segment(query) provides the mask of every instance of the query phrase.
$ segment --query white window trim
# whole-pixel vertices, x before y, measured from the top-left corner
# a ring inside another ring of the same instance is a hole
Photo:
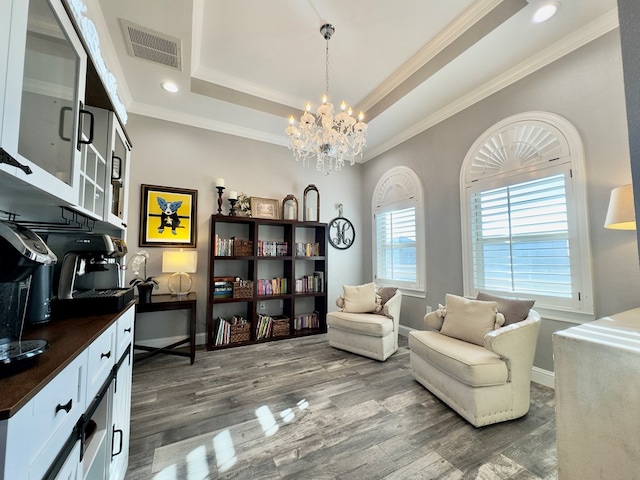
[[[490,183],[491,178],[502,178],[513,175],[522,176],[536,171],[544,165],[568,163],[571,170],[572,181],[567,193],[574,215],[571,222],[576,228],[580,240],[577,244],[580,251],[572,253],[572,265],[577,267],[581,285],[580,302],[576,308],[562,308],[541,303],[536,303],[536,307],[559,319],[565,319],[573,322],[590,321],[594,318],[592,261],[587,207],[586,172],[583,146],[579,134],[573,125],[565,119],[555,114],[535,111],[518,114],[507,118],[496,124],[483,133],[470,148],[464,160],[460,174],[460,188],[464,295],[475,298],[477,292],[473,286],[473,274],[469,196],[474,184],[479,181]],[[479,169],[478,160],[486,151],[487,142],[502,135],[508,136],[510,131],[523,126],[540,127],[558,141],[551,158],[542,157],[521,163],[507,162],[495,168]]]
[[[374,279],[377,284],[393,286],[393,282],[376,279],[377,265],[376,213],[414,206],[416,211],[416,264],[417,284],[416,288],[399,287],[403,294],[422,298],[426,297],[426,283],[425,216],[424,197],[422,183],[417,175],[411,168],[404,166],[398,166],[389,170],[382,175],[373,191],[372,200],[372,262]],[[390,184],[392,184],[395,192],[402,191],[403,195],[399,198],[388,199],[387,197],[391,192]]]

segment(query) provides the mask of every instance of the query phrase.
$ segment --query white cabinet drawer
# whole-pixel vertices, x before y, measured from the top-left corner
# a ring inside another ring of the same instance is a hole
[[[91,344],[88,349],[88,362],[87,397],[87,403],[90,404],[95,396],[98,394],[99,390],[107,379],[116,361],[116,353],[115,349],[116,341],[116,323],[114,323]]]
[[[126,350],[130,343],[133,343],[134,333],[134,325],[135,309],[132,305],[117,321],[117,332],[116,336],[117,344],[117,348],[116,361],[118,361]]]

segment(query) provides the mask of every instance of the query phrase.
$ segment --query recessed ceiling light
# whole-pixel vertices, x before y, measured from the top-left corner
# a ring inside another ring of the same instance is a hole
[[[560,5],[560,3],[556,1],[546,1],[548,2],[543,2],[538,5],[531,19],[532,23],[542,23],[548,20],[554,16],[558,12]]]
[[[163,89],[167,92],[172,93],[177,93],[178,91],[178,87],[175,83],[171,82],[163,82],[161,85]]]

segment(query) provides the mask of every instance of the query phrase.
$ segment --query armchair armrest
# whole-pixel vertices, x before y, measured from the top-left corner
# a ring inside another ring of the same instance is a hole
[[[402,293],[398,289],[395,294],[387,301],[383,307],[383,314],[390,318],[392,318],[394,322],[394,330],[397,331],[398,330],[401,307]]]
[[[526,371],[530,371],[532,366],[536,348],[538,334],[540,327],[540,315],[536,312],[531,310],[528,317],[523,321],[499,328],[488,333],[484,337],[484,347],[500,356],[509,364],[510,376],[514,369]],[[527,379],[531,376],[527,374]]]

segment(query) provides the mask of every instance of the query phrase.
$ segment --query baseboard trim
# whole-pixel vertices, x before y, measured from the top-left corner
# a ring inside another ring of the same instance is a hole
[[[174,337],[169,337],[148,339],[136,341],[137,344],[153,348],[161,348],[179,341],[185,338],[184,336],[172,336]],[[206,333],[196,333],[196,345],[204,345],[206,342]],[[183,347],[189,347],[186,343]],[[141,350],[135,350],[138,352],[144,352]]]
[[[555,376],[554,372],[545,370],[538,367],[533,366],[532,368],[531,381],[550,388],[555,388]],[[398,333],[402,336],[407,337],[409,333],[416,329],[407,326],[399,325]]]
[[[532,373],[531,380],[536,383],[551,388],[555,387],[555,372],[545,370],[534,366],[532,369]]]

